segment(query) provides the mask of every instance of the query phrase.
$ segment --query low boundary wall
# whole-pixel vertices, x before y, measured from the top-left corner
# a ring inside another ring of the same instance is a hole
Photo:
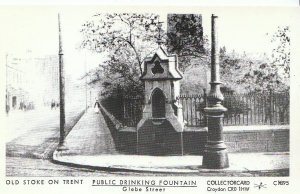
[[[289,152],[289,125],[253,125],[251,126],[225,126],[223,130],[224,130],[224,139],[227,146],[228,152]],[[183,146],[184,154],[191,154],[200,155],[203,153],[205,144],[207,140],[207,128],[193,127],[185,127],[183,134]],[[136,127],[128,127],[124,126],[112,115],[101,105],[103,112],[109,119],[113,124],[117,133],[118,138],[117,139],[124,149],[135,149],[136,145]]]

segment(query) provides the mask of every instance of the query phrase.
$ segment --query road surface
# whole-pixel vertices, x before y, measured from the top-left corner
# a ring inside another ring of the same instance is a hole
[[[24,112],[20,111],[11,112],[9,116],[6,117],[6,128],[5,132],[6,146],[6,176],[49,176],[62,174],[66,176],[66,172],[70,172],[75,171],[70,168],[54,164],[51,161],[51,156],[53,151],[57,145],[59,137],[59,109],[53,110],[49,108],[44,108],[37,110],[33,110]],[[74,107],[72,108],[66,109],[66,128],[69,130],[78,120],[83,113],[83,108]],[[79,172],[84,171],[80,168]]]
[[[6,176],[11,177],[46,177],[87,176],[124,176],[128,175],[135,176],[141,176],[146,175],[145,173],[127,172],[112,172],[73,167],[52,163],[52,154],[58,143],[59,137],[59,110],[42,109],[38,110],[24,112],[18,111],[10,114],[6,119]],[[68,129],[75,125],[75,124],[81,116],[82,108],[73,108],[66,111],[66,124]],[[149,174],[147,175],[158,176],[167,174]]]

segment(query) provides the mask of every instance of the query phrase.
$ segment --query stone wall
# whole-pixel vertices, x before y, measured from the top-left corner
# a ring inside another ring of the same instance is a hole
[[[258,125],[256,126],[224,126],[224,139],[228,149],[228,152],[289,152],[289,125],[282,125],[278,126],[274,125]],[[184,154],[201,155],[203,152],[205,144],[207,137],[207,128],[185,127],[183,134],[183,146]],[[119,125],[119,122],[116,122],[110,115],[106,115],[116,127],[117,138],[119,143],[124,150],[128,153],[135,153],[137,143],[136,140],[137,136],[136,132],[136,128],[132,127],[124,127]],[[107,111],[103,111],[104,115],[108,113]],[[178,152],[177,155],[181,155],[181,152]]]
[[[273,129],[257,129],[260,126],[246,126],[247,130],[240,129],[238,130],[228,130],[224,129],[224,139],[228,149],[228,152],[289,152],[289,129],[287,125],[285,128],[274,126],[273,125]],[[205,142],[207,138],[207,133],[205,129],[199,130],[191,130],[183,132],[183,146],[184,154],[200,155],[203,153]],[[136,134],[133,129],[129,130],[124,129],[119,132],[119,141],[130,143],[123,146],[133,147],[136,142]],[[252,127],[253,129],[250,131],[247,129]],[[235,128],[241,128],[240,126]]]
[[[228,127],[228,129],[224,128],[224,139],[228,148],[228,152],[284,152],[289,151],[289,126],[245,126],[244,129],[241,125],[237,127]]]

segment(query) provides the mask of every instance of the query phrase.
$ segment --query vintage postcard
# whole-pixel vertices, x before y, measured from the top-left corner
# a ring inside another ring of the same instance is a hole
[[[1,193],[59,193],[63,192],[86,193],[281,193],[299,192],[299,132],[298,110],[299,82],[299,23],[300,9],[295,7],[233,7],[127,6],[20,6],[4,6],[0,7],[1,30],[0,34],[1,74],[1,170],[0,187]]]

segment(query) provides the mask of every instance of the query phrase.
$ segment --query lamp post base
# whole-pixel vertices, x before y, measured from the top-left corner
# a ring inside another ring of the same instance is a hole
[[[224,144],[223,131],[222,119],[224,113],[227,109],[222,106],[214,106],[216,107],[211,107],[205,108],[205,112],[207,113],[208,123],[208,139],[205,148],[203,156],[203,162],[202,164],[204,168],[213,169],[219,169],[228,168],[229,166],[229,162],[228,155],[225,143]]]
[[[205,150],[203,156],[203,168],[212,169],[222,169],[227,168],[229,167],[229,163],[227,150],[211,150],[207,149],[209,150]]]
[[[58,151],[64,151],[68,150],[68,149],[64,143],[60,144],[59,143],[57,150]]]

